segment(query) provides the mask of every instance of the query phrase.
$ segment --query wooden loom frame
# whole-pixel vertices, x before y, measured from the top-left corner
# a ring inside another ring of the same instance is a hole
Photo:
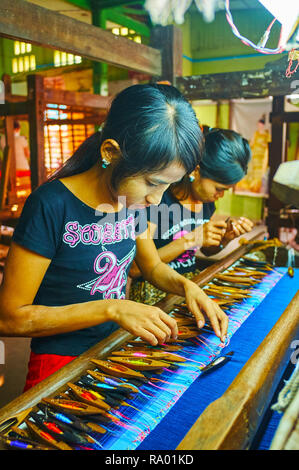
[[[211,403],[201,415],[183,439],[177,448],[179,450],[195,450],[246,449],[252,441],[278,383],[287,361],[289,345],[296,335],[299,323],[299,294],[298,292],[281,317],[237,376],[225,393],[217,400]],[[0,409],[0,422],[26,409],[34,406],[44,397],[54,396],[66,389],[67,382],[76,381],[89,366],[91,358],[105,358],[113,351],[118,349],[126,342],[133,338],[131,334],[123,330],[119,330],[93,347],[19,397]],[[209,281],[219,272],[227,268],[252,248],[251,244],[241,246],[222,260],[207,268],[193,280],[201,287]],[[169,312],[183,298],[173,295],[169,295],[158,304],[164,311]],[[261,238],[265,229],[261,229],[252,240]]]

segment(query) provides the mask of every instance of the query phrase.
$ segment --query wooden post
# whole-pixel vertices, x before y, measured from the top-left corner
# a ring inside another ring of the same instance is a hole
[[[11,159],[11,149],[7,146],[5,146],[3,154],[3,158],[1,168],[0,190],[0,209],[3,210],[7,205],[8,184],[9,180],[9,167]]]
[[[93,62],[93,93],[106,96],[108,95],[108,64],[103,62]],[[92,24],[105,30],[106,28],[106,19],[105,10],[101,9],[101,8],[97,1],[93,0],[89,0],[92,16]]]
[[[14,124],[14,116],[6,116],[5,121],[5,132],[6,146],[8,147],[9,151],[7,155],[8,159],[7,161],[8,165],[8,195],[8,201],[7,199],[8,204],[13,204],[17,201],[16,192],[16,158],[15,147]]]
[[[30,151],[31,185],[32,191],[42,184],[46,179],[46,175],[44,157],[44,103],[43,99],[44,93],[43,77],[39,75],[31,75],[27,77],[28,91],[29,114],[30,140]]]
[[[10,115],[5,115],[5,145],[2,168],[3,181],[1,183],[1,209],[8,205],[16,203],[16,158],[15,151],[14,128],[14,118]],[[11,96],[11,79],[9,75],[3,73],[2,80],[4,87],[4,93],[5,103],[9,103]]]
[[[280,210],[283,204],[271,193],[271,183],[273,180],[274,175],[282,161],[282,156],[284,147],[283,130],[283,123],[284,103],[284,96],[274,96],[273,99],[271,120],[272,124],[272,139],[269,145],[269,184],[270,192],[267,204],[268,211],[267,220],[267,224],[270,238],[278,237],[279,229]]]
[[[6,101],[10,101],[11,95],[11,79],[10,75],[6,74],[3,74],[2,77],[2,81],[4,86],[5,100]]]
[[[182,76],[182,34],[181,30],[173,25],[169,25],[165,27],[158,26],[153,29],[151,34],[150,45],[155,48],[161,50],[162,60],[162,73],[158,80],[169,81],[172,85],[176,86],[176,78]]]

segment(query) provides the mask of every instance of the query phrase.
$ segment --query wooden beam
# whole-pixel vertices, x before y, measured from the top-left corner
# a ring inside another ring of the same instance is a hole
[[[87,124],[91,125],[98,126],[104,122],[106,118],[106,114],[101,114],[95,115],[91,117],[86,117],[82,119],[63,119],[63,121],[60,119],[51,119],[44,121],[44,125],[60,125],[58,126],[65,125],[87,125]]]
[[[98,95],[94,95],[89,93],[83,92],[77,92],[65,90],[52,89],[44,88],[43,95],[43,99],[45,103],[61,104],[69,106],[73,106],[84,107],[84,111],[88,108],[95,109],[108,109],[109,105],[111,101],[111,97]]]
[[[272,122],[272,119],[281,118],[279,119],[283,122],[291,123],[289,122],[299,122],[299,112],[285,112],[281,113],[270,113],[270,122]]]
[[[92,0],[98,3],[99,8],[107,8],[118,7],[123,5],[127,5],[144,4],[145,0]],[[90,0],[66,0],[67,2],[77,6],[83,9],[90,10]]]
[[[104,62],[128,69],[147,73],[153,76],[160,76],[162,68],[161,63],[161,54],[159,50],[143,45],[122,37],[116,36],[109,32],[66,16],[38,6],[23,0],[1,0],[0,7],[0,35],[13,39],[18,39],[42,46],[60,50],[87,58],[94,61]]]
[[[28,105],[27,101],[23,101],[19,102],[13,100],[12,102],[7,102],[4,104],[0,104],[0,116],[11,116],[24,115],[28,114]]]
[[[168,81],[175,86],[176,84],[177,78],[182,76],[182,34],[181,30],[173,25],[169,25],[165,27],[157,26],[152,31],[150,43],[154,48],[161,48],[162,58],[162,67],[161,74],[159,77],[160,80]]]
[[[56,124],[57,126],[66,125],[82,124],[83,126],[87,124],[98,126],[104,122],[108,114],[104,113],[98,113],[100,114],[95,114],[92,116],[87,116],[81,119],[63,119],[63,121],[60,119],[47,119],[44,123],[45,126],[52,126]]]
[[[238,72],[233,72],[212,74],[186,77],[181,77],[177,79],[177,86],[187,99],[194,100],[208,99],[213,100],[247,98],[260,98],[270,96],[278,96],[290,94],[290,82],[285,76],[285,71],[287,67],[287,58],[286,56],[276,61],[267,63],[263,69]]]
[[[100,8],[108,8],[117,7],[123,5],[137,4],[141,4],[145,3],[145,0],[96,0],[98,3]]]
[[[84,109],[108,109],[112,98],[107,96],[95,95],[84,92],[75,92],[66,90],[50,89],[44,88],[43,99],[45,103],[61,104],[69,106],[73,106],[84,107]],[[19,101],[19,95],[11,95],[11,101],[6,101],[5,104],[0,104],[0,116],[19,115],[27,115],[29,110],[27,98],[28,97],[20,96],[21,101]]]

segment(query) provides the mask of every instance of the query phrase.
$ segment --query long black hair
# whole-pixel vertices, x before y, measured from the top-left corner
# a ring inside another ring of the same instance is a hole
[[[214,128],[205,132],[205,145],[201,161],[199,164],[200,170],[200,174],[202,178],[208,178],[219,183],[227,185],[233,185],[242,179],[246,174],[249,161],[251,157],[251,151],[248,140],[244,138],[238,133],[232,130]],[[172,189],[175,194],[182,194],[183,199],[187,197],[191,192],[191,184],[188,177],[184,177],[181,183],[173,185]]]
[[[91,168],[98,160],[101,165],[100,147],[103,141],[107,139],[114,139],[119,145],[122,155],[113,170],[111,181],[112,186],[116,188],[121,180],[126,177],[142,173],[159,171],[167,167],[170,163],[177,161],[186,169],[186,173],[191,173],[200,162],[203,149],[203,136],[194,111],[188,102],[175,87],[159,84],[146,84],[144,85],[134,85],[120,92],[113,100],[105,122],[101,131],[94,134],[90,137],[78,148],[70,159],[49,179],[51,180],[79,174]]]

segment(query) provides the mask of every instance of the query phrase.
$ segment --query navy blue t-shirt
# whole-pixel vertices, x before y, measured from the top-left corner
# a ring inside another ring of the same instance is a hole
[[[147,210],[147,220],[158,226],[153,236],[157,249],[167,245],[172,241],[177,239],[194,230],[196,227],[208,222],[215,211],[215,205],[213,202],[209,203],[203,203],[201,212],[195,212],[190,210],[181,204],[168,189],[163,195],[161,202],[158,206],[150,206]],[[173,269],[182,274],[195,270],[196,259],[195,254],[198,248],[197,247],[186,251],[168,264]]]
[[[22,246],[51,260],[34,300],[33,305],[60,306],[104,299],[124,299],[128,273],[136,251],[136,234],[142,233],[146,228],[146,214],[130,212],[124,207],[119,213],[97,213],[95,209],[85,204],[79,199],[58,179],[41,186],[30,195],[26,201],[20,219],[13,236],[13,241]],[[79,355],[102,339],[108,336],[120,326],[113,322],[106,322],[95,326],[67,333],[44,337],[32,338],[31,345],[33,352],[64,355]],[[82,305],[82,317],[86,313]],[[135,227],[138,220],[139,227]]]

